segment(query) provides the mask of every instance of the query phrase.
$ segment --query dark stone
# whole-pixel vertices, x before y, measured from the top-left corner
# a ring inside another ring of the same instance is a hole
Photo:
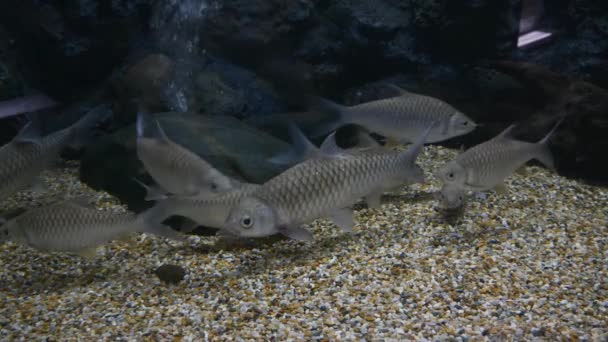
[[[225,116],[208,116],[189,113],[178,113],[168,112],[153,115],[159,122],[170,139],[198,154],[226,175],[245,181],[255,183],[262,183],[285,169],[285,166],[279,166],[268,162],[267,159],[290,148],[287,143],[254,128],[234,118]],[[131,210],[139,211],[152,204],[144,202],[144,190],[131,179],[135,177],[146,181],[150,181],[135,152],[135,128],[133,124],[98,140],[86,150],[82,160],[80,172],[81,179],[93,188],[107,191],[128,205]]]
[[[173,285],[177,284],[183,280],[186,274],[186,270],[181,266],[169,264],[165,264],[157,268],[154,272],[162,282],[169,284],[173,284]]]
[[[0,3],[0,21],[8,31],[12,33],[22,62],[22,71],[29,84],[59,100],[72,100],[99,86],[125,57],[138,34],[145,27],[150,6],[148,1],[140,0],[103,1],[99,0],[42,1],[31,0],[5,0]]]

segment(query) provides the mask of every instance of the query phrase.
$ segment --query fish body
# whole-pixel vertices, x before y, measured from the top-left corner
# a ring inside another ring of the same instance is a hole
[[[161,222],[173,215],[183,216],[193,221],[198,225],[219,229],[223,228],[229,213],[233,206],[237,205],[242,198],[254,192],[260,185],[245,183],[237,188],[226,191],[226,192],[205,197],[195,197],[171,196],[165,199],[158,201],[149,211],[148,219],[151,222]]]
[[[338,115],[338,119],[318,129],[314,135],[321,135],[334,130],[346,124],[355,124],[363,127],[370,131],[392,139],[400,143],[412,143],[416,141],[430,124],[435,122],[439,124],[433,127],[426,143],[430,143],[442,141],[468,133],[475,129],[476,125],[471,119],[444,101],[428,96],[408,92],[399,88],[394,87],[400,92],[399,96],[364,103],[349,107],[339,105],[324,99],[320,100],[322,108]]]
[[[43,137],[40,136],[36,121],[32,121],[25,126],[13,140],[0,148],[0,199],[7,198],[16,192],[24,189],[33,184],[41,173],[45,169],[57,158],[64,147],[75,140],[79,134],[87,130],[108,114],[105,108],[98,108],[91,111],[73,125]]]
[[[554,169],[553,157],[548,145],[548,139],[557,127],[556,125],[540,142],[533,143],[517,140],[509,136],[514,126],[512,125],[499,135],[464,152],[451,161],[442,166],[437,172],[437,176],[450,191],[455,194],[455,189],[469,191],[482,191],[504,186],[504,180],[531,159],[537,159],[549,168]]]
[[[426,135],[407,151],[399,152],[384,148],[372,147],[365,149],[359,149],[356,153],[336,152],[311,157],[285,171],[262,185],[249,196],[243,198],[231,211],[224,228],[230,234],[245,237],[260,237],[281,233],[294,239],[305,240],[312,239],[311,233],[299,226],[321,217],[330,217],[333,222],[345,231],[351,231],[354,224],[351,206],[362,197],[373,198],[372,202],[377,203],[383,191],[405,184],[424,182],[424,173],[415,162],[426,137]],[[337,148],[335,144],[324,143],[328,151]],[[333,134],[327,139],[333,139]]]
[[[55,251],[79,253],[96,247],[111,240],[117,239],[132,233],[143,232],[160,235],[177,240],[183,240],[180,234],[165,226],[157,224],[149,224],[145,218],[147,213],[139,215],[131,213],[117,213],[102,211],[87,207],[71,201],[65,201],[29,210],[23,214],[10,220],[0,227],[0,241],[11,241],[43,251]]]
[[[230,189],[236,185],[236,181],[225,176],[196,154],[170,140],[166,135],[157,121],[153,123],[156,127],[148,137],[144,133],[144,121],[149,119],[141,112],[138,116],[137,130],[138,134],[137,143],[137,155],[152,178],[159,184],[161,190],[153,189],[148,195],[147,199],[157,199],[164,198],[163,192],[184,196],[195,196],[202,193],[220,193]]]

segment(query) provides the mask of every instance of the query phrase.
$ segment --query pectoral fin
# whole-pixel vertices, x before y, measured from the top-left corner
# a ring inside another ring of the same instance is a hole
[[[379,208],[381,205],[381,199],[383,192],[384,191],[375,191],[365,197],[365,200],[369,208]]]
[[[190,219],[184,219],[183,223],[181,224],[179,228],[180,232],[185,233],[189,233],[195,230],[199,225],[198,223]]]
[[[182,242],[188,241],[187,240],[186,236],[174,230],[168,226],[158,223],[150,223],[148,222],[143,232],[160,236],[170,239]]]
[[[315,240],[311,232],[301,227],[287,226],[281,226],[283,227],[279,227],[279,232],[284,235],[292,239],[300,241],[311,241]]]
[[[494,187],[494,191],[499,194],[504,195],[509,193],[508,189],[504,183],[501,183]]]
[[[84,258],[91,259],[97,256],[97,247],[88,247],[77,251],[77,254]]]
[[[344,208],[340,209],[337,209],[331,212],[330,217],[331,221],[339,227],[343,231],[348,233],[352,233],[354,225],[353,210],[349,208]]]
[[[147,201],[153,201],[165,199],[167,198],[167,192],[159,186],[157,185],[147,185],[135,178],[132,179],[136,182],[146,190],[146,195],[144,199]]]
[[[522,176],[527,176],[528,174],[527,170],[524,164],[523,166],[522,166],[515,171],[518,174]]]
[[[36,177],[32,182],[28,190],[35,193],[42,193],[47,191],[48,187],[45,183],[41,177]]]
[[[385,144],[384,146],[389,148],[399,146],[403,144],[396,139],[391,137],[385,137]]]

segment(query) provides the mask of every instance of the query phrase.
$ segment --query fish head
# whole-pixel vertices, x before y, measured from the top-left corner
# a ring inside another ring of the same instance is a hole
[[[459,136],[467,134],[474,130],[478,126],[475,122],[464,114],[455,109],[450,117],[447,134],[451,137]]]
[[[458,187],[444,184],[442,188],[438,193],[438,198],[441,202],[444,208],[448,209],[452,209],[461,207],[464,203],[465,199],[465,191]]]
[[[278,232],[278,218],[274,209],[267,204],[262,200],[255,197],[246,197],[235,207],[231,211],[224,226],[224,230],[230,234],[242,237],[263,237],[272,235]]]
[[[466,172],[465,168],[455,161],[450,161],[439,168],[436,172],[435,176],[442,181],[444,185],[459,186],[463,189],[466,182]]]

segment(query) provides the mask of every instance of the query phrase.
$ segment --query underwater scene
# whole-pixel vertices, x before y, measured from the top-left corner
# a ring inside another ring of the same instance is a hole
[[[66,0],[0,0],[0,341],[608,341],[608,2],[589,0]]]

